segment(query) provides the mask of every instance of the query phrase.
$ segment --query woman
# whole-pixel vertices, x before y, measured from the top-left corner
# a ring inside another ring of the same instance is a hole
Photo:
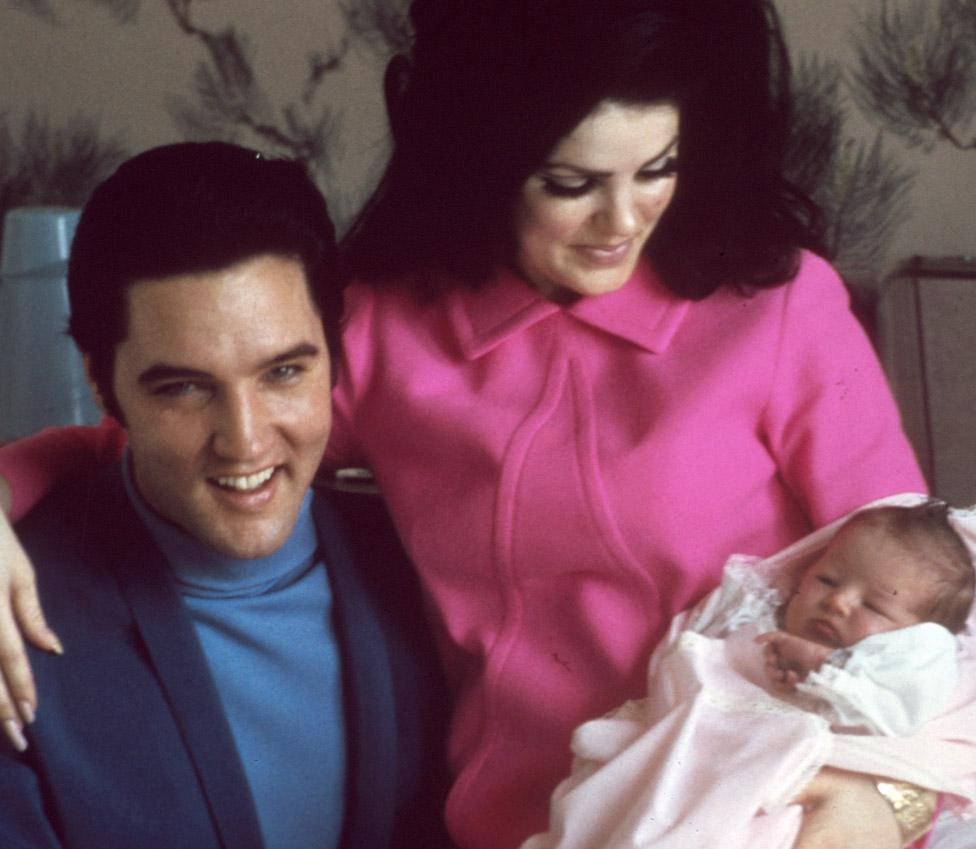
[[[455,841],[466,849],[507,849],[544,825],[549,794],[569,765],[569,730],[640,691],[644,664],[671,617],[715,586],[729,552],[768,553],[874,497],[924,487],[878,365],[848,308],[842,285],[826,263],[801,249],[817,246],[811,208],[780,174],[786,128],[786,68],[763,0],[416,0],[411,9],[417,39],[406,80],[390,80],[394,153],[383,180],[345,242],[354,285],[349,289],[330,463],[370,465],[435,606],[445,662],[457,692],[449,754],[457,777],[446,812]],[[841,781],[848,815],[813,810],[834,833],[849,837],[852,817],[871,841],[878,792],[848,776],[825,775],[810,790],[810,805]],[[14,446],[1,469],[17,495],[39,483]],[[49,458],[73,436],[55,436],[34,445]],[[0,620],[0,643],[18,645],[10,613]],[[4,666],[16,696],[24,673]]]

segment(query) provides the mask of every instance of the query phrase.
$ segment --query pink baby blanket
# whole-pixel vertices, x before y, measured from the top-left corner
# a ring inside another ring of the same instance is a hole
[[[754,636],[776,625],[756,616],[756,606],[772,609],[787,595],[806,565],[817,557],[843,522],[843,518],[811,534],[768,559],[733,557],[725,572],[733,578],[676,619],[648,663],[648,694],[578,728],[573,736],[574,765],[571,775],[557,787],[551,802],[550,831],[530,838],[521,849],[776,849],[791,848],[799,827],[801,810],[789,802],[824,765],[907,781],[945,793],[944,809],[968,817],[976,799],[976,606],[955,645],[959,674],[944,692],[934,716],[906,736],[879,735],[860,728],[841,727],[802,703],[773,696],[762,686],[761,653]],[[976,558],[976,508],[950,511],[950,520]],[[904,493],[867,504],[913,506],[925,496]]]

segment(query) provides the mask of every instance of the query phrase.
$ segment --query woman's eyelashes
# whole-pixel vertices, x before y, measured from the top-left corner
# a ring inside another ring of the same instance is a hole
[[[541,174],[543,191],[554,197],[571,198],[584,196],[597,187],[600,181],[599,177],[588,177],[577,179],[559,177],[549,174]],[[678,161],[676,156],[670,156],[660,164],[643,169],[636,174],[635,180],[642,183],[655,181],[672,176],[678,172]]]
[[[542,176],[542,187],[544,192],[551,196],[559,198],[571,198],[580,197],[588,193],[595,186],[595,181],[589,178],[578,184],[569,184],[562,182],[550,177]]]
[[[675,175],[678,170],[678,156],[672,155],[659,164],[640,171],[637,176],[638,180],[647,181],[661,179]]]

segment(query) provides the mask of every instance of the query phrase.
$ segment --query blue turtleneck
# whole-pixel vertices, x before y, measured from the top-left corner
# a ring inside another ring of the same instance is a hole
[[[126,465],[126,482],[130,499],[150,533],[168,559],[219,692],[255,802],[265,843],[270,849],[333,849],[338,846],[343,818],[346,754],[339,651],[332,625],[332,599],[327,573],[319,554],[309,492],[292,533],[283,546],[268,557],[241,561],[214,552],[153,512],[137,492]]]

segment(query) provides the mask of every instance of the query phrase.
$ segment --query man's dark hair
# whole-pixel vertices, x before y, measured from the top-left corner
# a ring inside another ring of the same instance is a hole
[[[322,319],[329,351],[336,362],[342,301],[333,228],[324,199],[301,163],[267,158],[251,150],[221,142],[173,144],[152,149],[131,158],[97,188],[83,210],[72,245],[68,271],[70,309],[69,332],[89,361],[91,374],[109,413],[120,416],[112,386],[115,347],[127,337],[128,289],[139,281],[222,270],[247,259],[267,254],[297,259],[304,268],[310,295]]]

